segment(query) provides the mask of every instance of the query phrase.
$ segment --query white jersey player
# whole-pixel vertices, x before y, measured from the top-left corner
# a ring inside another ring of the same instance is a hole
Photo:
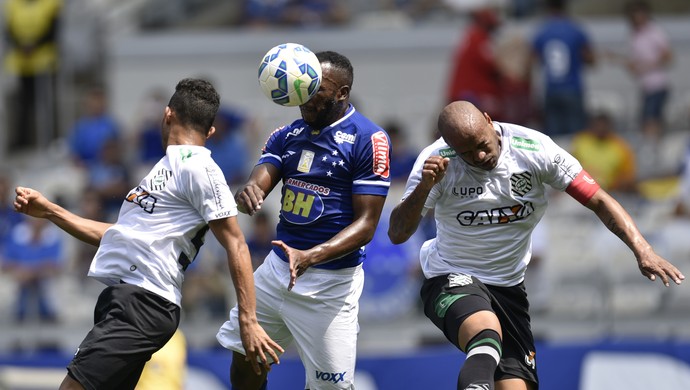
[[[531,389],[537,389],[536,355],[523,279],[531,253],[531,233],[547,209],[546,185],[567,193],[594,212],[634,253],[642,274],[654,281],[658,275],[666,286],[672,280],[679,285],[684,278],[678,269],[655,253],[636,227],[629,214],[584,171],[578,161],[543,134],[520,126],[495,122],[469,102],[459,101],[447,105],[440,114],[438,124],[442,137],[421,153],[409,178],[403,199],[392,212],[389,227],[389,236],[394,244],[404,242],[414,233],[424,213],[433,208],[437,229],[437,237],[426,242],[419,252],[425,279],[421,292],[425,313],[455,346],[468,354],[458,378],[458,389]]]
[[[205,233],[210,229],[226,250],[228,263],[237,294],[243,346],[249,356],[256,376],[269,368],[268,361],[277,359],[283,349],[268,337],[257,321],[252,268],[247,247],[236,219],[237,208],[223,175],[204,145],[206,139],[214,133],[213,123],[221,99],[211,84],[200,79],[184,79],[178,83],[163,116],[161,133],[166,154],[147,176],[125,197],[117,223],[110,224],[82,218],[49,201],[38,192],[29,188],[17,187],[14,205],[16,210],[37,218],[46,218],[76,238],[99,247],[88,274],[108,285],[99,296],[94,313],[94,326],[82,342],[67,368],[68,372],[59,390],[86,389],[113,390],[134,389],[146,362],[174,335],[180,320],[180,291],[184,271],[194,259],[203,241]]]

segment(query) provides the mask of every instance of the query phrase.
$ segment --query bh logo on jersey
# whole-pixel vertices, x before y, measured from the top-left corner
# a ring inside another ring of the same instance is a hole
[[[283,188],[281,216],[291,223],[298,224],[307,224],[313,222],[321,216],[324,210],[324,205],[322,195],[327,196],[330,192],[330,188],[325,187],[290,178],[285,183]]]

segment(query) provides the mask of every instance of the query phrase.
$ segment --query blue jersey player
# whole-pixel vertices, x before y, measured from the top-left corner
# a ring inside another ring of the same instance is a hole
[[[349,60],[340,54],[328,51],[317,54],[324,72],[320,89],[312,99],[300,107],[302,119],[278,129],[269,137],[262,154],[247,183],[236,196],[239,211],[252,215],[260,209],[264,199],[278,183],[282,182],[281,211],[273,250],[255,273],[258,321],[272,338],[285,349],[294,341],[306,370],[306,388],[311,389],[353,389],[358,323],[358,302],[363,286],[362,262],[365,258],[364,247],[373,237],[390,185],[389,165],[390,145],[387,133],[357,111],[349,102],[354,70]],[[227,322],[219,330],[217,338],[223,346],[234,351],[230,377],[234,389],[260,389],[266,386],[266,371],[258,376],[252,371],[241,342],[237,310],[233,309]]]

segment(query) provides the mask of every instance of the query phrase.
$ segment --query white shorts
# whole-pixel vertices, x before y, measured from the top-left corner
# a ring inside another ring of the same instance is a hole
[[[362,266],[333,270],[310,268],[298,278],[291,292],[287,290],[290,274],[288,265],[272,251],[254,273],[256,292],[258,322],[272,339],[286,349],[294,340],[306,372],[306,387],[312,390],[321,389],[353,389],[357,336],[359,330],[358,319],[358,302],[363,288],[364,276]],[[222,326],[216,336],[219,343],[228,349],[245,354],[240,337],[238,321],[238,310],[235,306],[230,312],[229,319]]]

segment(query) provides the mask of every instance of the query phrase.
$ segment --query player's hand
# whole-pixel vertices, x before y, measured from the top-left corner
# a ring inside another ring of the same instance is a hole
[[[261,209],[261,206],[264,200],[265,194],[256,184],[250,184],[245,186],[243,190],[236,195],[235,200],[238,207],[238,211],[252,216]]]
[[[280,247],[289,259],[290,279],[288,286],[288,291],[292,290],[292,289],[296,283],[296,279],[304,273],[311,264],[309,262],[309,258],[305,256],[304,252],[290,247],[281,240],[273,240],[272,244]]]
[[[249,325],[241,326],[241,335],[242,341],[246,354],[246,360],[251,364],[254,371],[257,375],[261,375],[262,370],[269,371],[271,363],[280,364],[278,355],[284,352],[283,348],[268,336],[260,325],[255,321]]]
[[[45,198],[41,193],[33,189],[24,187],[17,187],[15,190],[16,195],[13,203],[15,211],[20,212],[33,217],[40,218],[47,218],[49,214],[49,208],[52,203]]]
[[[651,254],[642,257],[638,259],[638,267],[643,275],[653,281],[655,281],[657,277],[661,278],[663,284],[668,287],[670,284],[670,280],[674,281],[678,286],[685,279],[684,275],[672,264],[660,256],[653,252]]]
[[[442,180],[444,176],[450,160],[446,158],[439,156],[431,156],[425,160],[423,168],[422,173],[421,183],[429,187],[429,188]]]

